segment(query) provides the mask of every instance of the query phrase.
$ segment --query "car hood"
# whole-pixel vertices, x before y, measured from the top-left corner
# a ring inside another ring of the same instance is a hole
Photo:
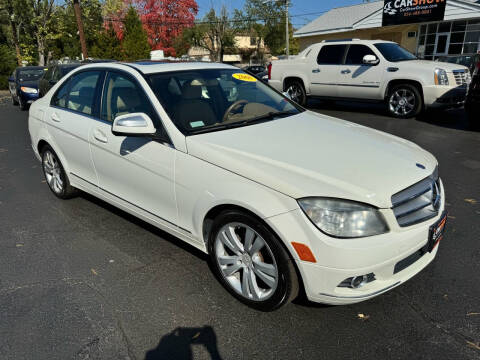
[[[38,84],[39,80],[35,80],[31,81],[18,81],[18,86],[21,87],[21,86],[34,88],[37,89],[38,89]]]
[[[411,60],[407,61],[403,61],[394,63],[401,67],[405,67],[410,70],[412,65],[416,68],[421,68],[426,70],[430,70],[434,71],[437,67],[446,70],[447,72],[451,72],[454,70],[469,70],[466,66],[458,64],[443,62],[424,60]]]
[[[302,197],[317,196],[343,198],[368,203],[381,208],[391,207],[391,195],[417,182],[431,174],[437,165],[437,161],[432,155],[411,142],[367,127],[307,111],[296,115],[264,123],[186,137],[189,154],[297,199]],[[425,170],[415,164],[423,165]]]

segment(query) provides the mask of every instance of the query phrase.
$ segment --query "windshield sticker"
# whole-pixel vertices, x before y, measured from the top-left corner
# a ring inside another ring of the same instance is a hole
[[[252,82],[256,82],[257,80],[256,78],[248,74],[242,73],[235,73],[231,75],[233,76],[232,77],[236,79],[241,81]]]
[[[190,122],[190,126],[193,128],[199,127],[200,126],[204,126],[204,122],[202,121],[193,121],[195,122]]]

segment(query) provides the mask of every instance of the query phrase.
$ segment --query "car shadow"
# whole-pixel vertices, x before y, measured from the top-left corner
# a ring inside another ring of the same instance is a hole
[[[197,257],[206,261],[208,260],[208,255],[195,247],[168,233],[152,225],[147,222],[116,207],[96,197],[85,192],[81,192],[80,197],[130,222],[165,240]]]
[[[211,326],[203,326],[205,327],[196,328],[178,327],[171,332],[163,336],[155,349],[150,350],[146,353],[145,360],[168,360],[172,359],[181,360],[189,360],[193,359],[193,355],[192,346],[203,346],[207,351],[211,360],[221,360],[222,358],[218,350],[216,333]]]
[[[416,120],[436,126],[458,130],[473,131],[480,131],[480,121],[469,120],[463,107],[458,108],[444,109],[430,109],[418,115]],[[384,104],[371,102],[340,101],[313,99],[309,99],[307,106],[308,109],[321,112],[322,110],[331,111],[335,111],[370,114],[387,117],[393,121],[402,121],[389,116],[387,112]]]

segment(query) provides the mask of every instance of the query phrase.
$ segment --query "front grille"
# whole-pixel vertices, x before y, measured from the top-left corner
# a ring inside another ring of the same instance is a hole
[[[393,195],[391,199],[393,205],[392,209],[398,222],[399,226],[404,227],[419,223],[428,219],[435,217],[438,213],[441,203],[441,187],[437,168],[430,176],[411,186]]]
[[[462,85],[466,85],[469,81],[470,75],[468,70],[453,70],[453,74],[455,78],[456,84],[460,86]]]

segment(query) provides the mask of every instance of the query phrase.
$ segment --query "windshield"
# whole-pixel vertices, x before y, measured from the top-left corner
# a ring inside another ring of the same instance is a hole
[[[239,69],[205,69],[198,70],[158,73],[149,76],[150,83],[155,94],[172,120],[182,133],[189,135],[247,125],[262,121],[267,121],[296,114],[303,110],[257,79]]]
[[[378,43],[374,45],[381,53],[386,60],[392,62],[414,60],[418,58],[412,54],[408,51],[395,43]]]
[[[44,71],[43,67],[39,69],[22,69],[18,71],[18,77],[20,81],[30,81],[37,80],[41,78],[44,72]]]

